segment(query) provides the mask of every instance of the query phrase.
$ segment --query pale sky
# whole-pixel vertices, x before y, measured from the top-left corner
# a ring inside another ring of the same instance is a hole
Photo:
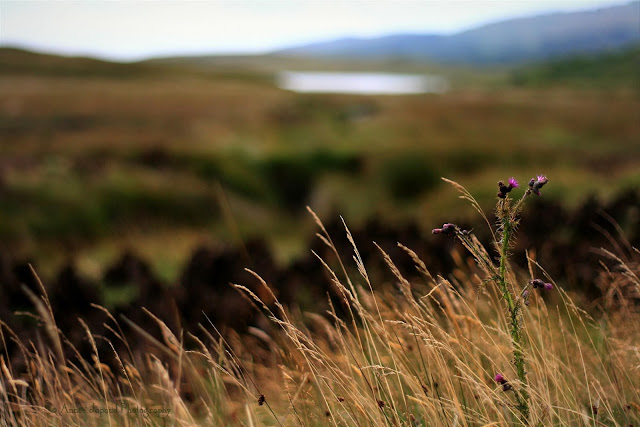
[[[400,32],[448,34],[504,19],[558,11],[574,11],[623,4],[624,0],[344,0],[210,0],[206,1],[174,0],[168,1],[114,0],[55,0],[41,1],[19,0],[0,0],[0,45],[10,45],[69,55],[85,55],[118,60],[134,60],[156,56],[201,54],[262,53],[282,47],[349,36],[371,37]]]

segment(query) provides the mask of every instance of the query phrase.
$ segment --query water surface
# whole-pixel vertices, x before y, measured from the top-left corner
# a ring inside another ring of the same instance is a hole
[[[277,83],[280,88],[297,92],[312,93],[338,93],[361,94],[405,94],[442,93],[448,90],[449,86],[448,81],[443,77],[434,75],[350,72],[303,72],[283,71],[278,74]]]

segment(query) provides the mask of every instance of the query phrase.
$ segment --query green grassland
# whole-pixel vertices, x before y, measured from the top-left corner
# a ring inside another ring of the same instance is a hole
[[[313,222],[303,207],[310,205],[321,216],[341,214],[355,227],[375,215],[391,224],[416,219],[425,231],[455,209],[439,177],[454,177],[482,200],[492,201],[486,183],[514,176],[525,182],[536,173],[546,173],[554,181],[547,194],[573,204],[592,192],[606,199],[624,188],[640,186],[640,99],[634,71],[615,79],[599,79],[599,71],[575,85],[566,83],[568,72],[558,78],[538,66],[520,70],[466,70],[401,63],[319,64],[312,61],[268,57],[168,60],[121,64],[78,58],[59,58],[2,48],[0,58],[0,246],[14,256],[34,256],[44,275],[72,257],[85,274],[95,274],[125,246],[150,259],[164,279],[172,279],[196,243],[213,241],[234,244],[250,236],[266,236],[282,263],[306,248],[305,238],[313,232]],[[273,74],[278,69],[369,69],[438,73],[451,78],[453,89],[442,95],[374,96],[299,94],[279,90]],[[636,51],[624,63],[634,68]],[[458,218],[473,214],[459,211]]]

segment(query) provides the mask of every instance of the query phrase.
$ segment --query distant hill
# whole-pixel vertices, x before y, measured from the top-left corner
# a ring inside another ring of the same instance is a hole
[[[640,0],[628,4],[594,10],[565,13],[558,13],[507,20],[448,36],[421,34],[398,34],[369,39],[349,38],[298,46],[280,50],[274,53],[280,55],[342,59],[362,59],[399,58],[418,61],[446,63],[487,64],[505,64],[537,61],[565,55],[596,52],[623,47],[640,42]]]
[[[44,75],[62,77],[79,77],[132,78],[146,76],[160,72],[160,68],[141,63],[119,63],[84,57],[70,57],[34,52],[16,48],[0,47],[0,74]]]
[[[86,57],[72,57],[36,52],[10,47],[0,47],[0,75],[21,75],[80,78],[123,79],[137,79],[153,77],[181,77],[251,79],[256,81],[261,77],[251,70],[251,64],[259,63],[261,57],[253,57],[246,65],[241,61],[231,62],[235,68],[220,65],[215,61],[207,61],[196,58],[187,57],[158,59],[127,63],[103,60]],[[224,65],[225,59],[220,60]]]

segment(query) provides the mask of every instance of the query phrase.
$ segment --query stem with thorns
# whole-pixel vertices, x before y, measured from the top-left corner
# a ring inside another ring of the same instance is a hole
[[[522,339],[521,326],[519,316],[521,305],[521,301],[516,301],[513,294],[509,288],[506,277],[509,243],[511,237],[514,230],[514,223],[510,215],[506,215],[502,220],[502,240],[500,250],[500,263],[498,281],[499,286],[507,305],[510,318],[510,333],[513,346],[513,362],[516,368],[517,374],[522,386],[520,390],[514,390],[518,403],[518,408],[525,420],[528,419],[529,412],[527,382],[524,356],[522,348]]]
[[[544,175],[530,181],[529,187],[520,199],[512,205],[512,199],[506,194],[519,185],[514,178],[510,178],[508,187],[501,182],[498,183],[499,189],[496,215],[500,223],[496,234],[501,237],[500,241],[495,240],[497,251],[499,255],[499,267],[496,272],[495,266],[484,251],[479,249],[479,242],[470,237],[470,231],[462,230],[454,224],[445,223],[442,228],[433,229],[433,234],[455,234],[474,257],[479,265],[484,267],[491,272],[490,280],[495,281],[502,295],[508,310],[510,333],[513,350],[513,361],[520,383],[519,389],[510,387],[503,390],[513,390],[522,419],[525,424],[529,424],[529,399],[527,375],[525,368],[525,357],[524,353],[521,316],[522,305],[527,303],[523,292],[527,291],[528,285],[523,288],[521,296],[517,297],[514,289],[510,285],[507,278],[507,267],[510,243],[517,228],[518,216],[522,209],[524,201],[532,194],[539,194],[539,189],[549,181]],[[462,194],[462,198],[469,200],[485,219],[489,223],[475,199],[460,185],[452,181],[444,179],[454,185]]]

